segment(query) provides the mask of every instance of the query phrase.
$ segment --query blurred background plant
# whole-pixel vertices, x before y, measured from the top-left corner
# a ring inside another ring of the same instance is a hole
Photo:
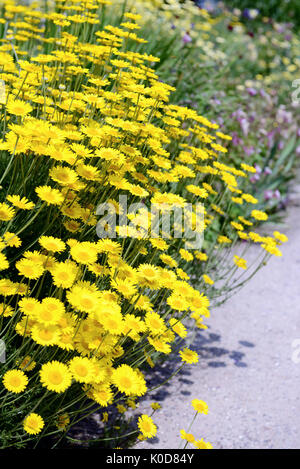
[[[243,21],[247,22],[257,21],[258,26],[262,18],[266,20],[275,20],[279,22],[286,21],[292,22],[295,29],[299,28],[300,24],[300,4],[298,0],[270,0],[266,1],[260,0],[225,0],[225,3],[230,9],[235,7],[241,9],[243,13]]]
[[[176,0],[147,0],[130,4],[142,14],[143,22],[143,32],[149,41],[143,48],[160,58],[160,62],[155,65],[162,79],[176,88],[171,98],[173,102],[192,107],[218,123],[224,132],[233,133],[233,140],[228,144],[230,162],[238,164],[242,162],[257,166],[257,174],[251,179],[252,191],[259,200],[262,208],[270,214],[270,221],[275,221],[283,217],[278,211],[285,208],[288,201],[289,184],[294,175],[300,152],[300,122],[299,103],[292,102],[293,81],[299,78],[300,58],[300,42],[290,23],[279,23],[259,17],[259,26],[254,34],[243,21],[244,15],[242,9],[228,10],[223,3],[211,4],[210,11],[197,7],[193,1],[180,2]]]

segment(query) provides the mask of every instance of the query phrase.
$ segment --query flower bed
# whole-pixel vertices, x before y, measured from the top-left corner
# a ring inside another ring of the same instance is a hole
[[[0,304],[1,338],[6,357],[0,365],[1,383],[1,447],[37,447],[51,437],[54,446],[66,436],[70,428],[100,405],[105,413],[108,406],[122,410],[148,391],[144,374],[163,356],[178,352],[183,363],[198,363],[197,352],[179,345],[191,329],[205,327],[211,300],[230,292],[245,282],[272,255],[282,255],[278,246],[287,239],[279,231],[268,237],[257,233],[256,226],[269,218],[254,195],[244,190],[257,172],[253,165],[229,157],[228,144],[233,139],[214,122],[190,107],[175,104],[171,97],[176,88],[160,80],[157,58],[148,52],[144,28],[138,35],[140,15],[125,11],[125,3],[97,0],[89,2],[52,2],[46,12],[40,4],[27,6],[7,1],[2,4],[0,58],[2,83],[5,88],[1,117],[0,198]],[[140,416],[133,436],[153,437],[156,429],[151,416]],[[247,270],[246,251],[252,242],[261,244],[261,254],[255,265]],[[125,435],[111,428],[109,418],[105,416],[105,440],[113,437],[114,445]],[[235,255],[234,247],[241,240],[246,241],[243,257]],[[113,26],[107,22],[113,15],[115,19]],[[195,446],[205,446],[201,439]]]

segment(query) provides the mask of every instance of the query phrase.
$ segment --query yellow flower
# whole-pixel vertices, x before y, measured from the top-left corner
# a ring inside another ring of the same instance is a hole
[[[31,413],[24,419],[23,426],[24,430],[29,434],[31,435],[35,435],[39,433],[40,433],[44,426],[44,421],[41,416],[35,413]]]
[[[186,261],[188,262],[192,261],[194,257],[193,256],[190,252],[184,249],[180,249],[179,252],[180,256]]]
[[[171,318],[169,321],[170,324],[174,332],[176,333],[182,338],[186,337],[187,333],[187,331],[185,327],[180,321],[175,318]]]
[[[70,252],[73,259],[79,263],[86,264],[92,264],[96,263],[97,259],[98,251],[97,246],[92,243],[88,242],[83,242],[81,243],[76,243],[75,245],[71,247]]]
[[[72,380],[72,376],[67,366],[64,364],[57,361],[53,361],[42,365],[40,372],[40,378],[42,385],[46,387],[48,390],[53,391],[59,393],[63,392],[70,387]]]
[[[249,203],[256,204],[258,203],[258,199],[254,198],[251,194],[242,194],[242,197],[245,201]]]
[[[51,178],[51,179],[59,183],[60,185],[65,186],[72,186],[78,179],[78,177],[75,171],[70,168],[61,166],[56,166],[50,170],[49,174]]]
[[[50,186],[40,186],[35,189],[38,196],[49,205],[53,204],[56,205],[60,205],[64,200],[64,198],[62,194],[59,190],[51,188]]]
[[[37,310],[36,314],[34,315],[35,319],[39,321],[42,325],[57,325],[65,312],[65,308],[63,303],[59,299],[50,297],[48,298],[44,298],[40,306]]]
[[[10,306],[4,303],[0,303],[0,316],[3,315],[3,317],[9,317],[13,316],[14,312],[14,309]]]
[[[133,370],[130,366],[124,364],[113,370],[112,377],[112,383],[117,387],[119,391],[124,393],[129,396],[137,395],[137,396],[145,394],[146,388],[144,378],[139,375],[137,371]]]
[[[34,262],[34,261],[29,259],[23,258],[16,263],[16,267],[20,274],[30,279],[37,279],[43,274],[44,270],[43,266]]]
[[[163,262],[170,267],[175,267],[175,269],[178,265],[178,264],[175,259],[174,259],[169,255],[165,254],[161,254],[160,257],[160,258],[162,261]]]
[[[140,264],[138,268],[138,277],[140,285],[151,289],[155,289],[159,288],[160,284],[160,280],[158,268],[156,266],[149,264]]]
[[[74,220],[68,220],[63,224],[66,229],[72,233],[76,233],[79,229],[80,227],[80,223]]]
[[[0,253],[0,271],[3,270],[7,269],[9,267],[9,263],[5,255],[1,252]]]
[[[24,314],[32,317],[33,316],[38,312],[40,306],[40,302],[35,298],[31,298],[30,297],[26,298],[23,298],[19,301],[18,305],[20,309],[20,311]]]
[[[137,294],[137,289],[135,285],[133,285],[131,281],[125,280],[120,280],[117,278],[116,280],[111,282],[111,287],[114,288],[126,298],[128,299],[132,297],[133,295]]]
[[[156,350],[162,353],[167,354],[171,353],[171,347],[167,342],[167,341],[159,337],[155,337],[155,338],[148,337],[148,341],[154,348]],[[151,367],[153,367],[152,364],[153,363],[150,358],[149,356],[147,360]]]
[[[201,293],[201,294],[197,291],[196,291],[192,293],[194,294],[189,298],[189,305],[191,310],[199,312],[200,314],[204,314],[209,306],[209,299]]]
[[[196,195],[201,198],[206,198],[208,197],[208,193],[207,190],[194,185],[189,185],[185,188],[190,192]]]
[[[135,409],[136,409],[137,405],[134,400],[133,398],[128,398],[127,400],[127,404],[130,408]]]
[[[277,257],[281,257],[282,256],[282,252],[277,248],[275,244],[264,243],[260,246],[262,246],[262,248],[271,254],[277,256]]]
[[[152,312],[147,312],[145,316],[145,323],[148,328],[151,335],[159,335],[163,334],[166,330],[166,326],[163,319],[162,319],[158,313]]]
[[[242,169],[244,169],[244,170],[252,173],[256,173],[256,168],[247,164],[243,163],[241,165]]]
[[[182,361],[190,364],[197,363],[199,359],[197,353],[187,348],[184,348],[183,350],[179,352]]]
[[[208,408],[207,404],[203,401],[198,399],[194,399],[193,401],[192,399],[192,405],[195,410],[199,413],[207,414],[208,412]]]
[[[240,238],[244,240],[247,240],[248,238],[248,237],[247,233],[246,233],[242,231],[238,231],[237,233]]]
[[[51,325],[47,325],[40,323],[35,323],[32,327],[31,334],[32,338],[37,344],[45,346],[55,345],[58,343],[60,336],[61,332],[59,328],[55,325],[49,324]]]
[[[243,200],[242,197],[232,197],[232,199],[231,197],[232,201],[236,203],[241,205],[243,204]]]
[[[200,440],[196,440],[193,442],[194,446],[198,449],[213,449],[213,445],[212,447],[211,443],[207,442],[204,441],[203,438]]]
[[[74,379],[79,382],[84,383],[90,383],[93,381],[94,377],[94,366],[93,362],[86,357],[74,357],[69,363],[69,369],[72,374]]]
[[[66,413],[65,413],[58,416],[57,419],[56,425],[59,430],[65,430],[67,426],[68,426],[70,422],[70,418],[68,414]]]
[[[126,412],[127,408],[126,410],[126,407],[121,404],[117,404],[117,408],[118,412],[122,414]]]
[[[218,243],[223,244],[229,243],[228,244],[232,243],[232,241],[226,236],[221,235],[217,237],[219,238],[217,239]]]
[[[239,216],[238,219],[244,224],[248,226],[252,226],[253,224],[253,223],[244,218],[245,217]]]
[[[26,197],[21,198],[19,195],[8,195],[7,198],[8,201],[12,203],[15,207],[20,208],[18,209],[30,210],[34,207],[34,203],[29,201],[28,200]]]
[[[82,286],[79,284],[74,286],[67,292],[67,298],[68,300],[74,308],[82,312],[91,313],[96,310],[100,303],[100,292],[91,289],[87,286]]]
[[[55,253],[55,252],[59,252],[59,253],[65,250],[66,246],[64,242],[61,239],[50,236],[42,236],[39,240],[39,244],[45,249],[48,251]]]
[[[134,340],[139,340],[140,336],[138,334],[143,332],[146,330],[146,326],[144,322],[138,317],[137,317],[132,314],[126,314],[124,318],[123,333],[123,334],[127,334]]]
[[[244,259],[236,255],[234,257],[234,263],[239,267],[245,269],[247,269],[247,261]]]
[[[276,239],[277,240],[282,243],[284,243],[288,241],[288,237],[282,233],[278,232],[279,231],[274,231],[274,233],[273,234]]]
[[[79,164],[76,168],[78,174],[85,179],[93,181],[100,177],[100,174],[96,167],[89,165]]]
[[[206,262],[208,258],[208,257],[206,253],[199,252],[198,251],[195,255],[196,258],[201,261]]]
[[[257,220],[262,221],[266,221],[268,219],[268,215],[264,212],[259,210],[252,210],[251,215],[251,216]]]
[[[177,268],[176,271],[177,276],[182,279],[185,280],[189,280],[190,278],[190,276],[184,271],[180,268]]]
[[[186,440],[187,442],[192,443],[195,441],[195,438],[193,434],[185,432],[185,431],[183,428],[181,431],[180,429],[180,434],[182,439]]]
[[[151,404],[151,408],[154,410],[157,410],[161,409],[161,405],[158,403],[154,402]]]
[[[19,237],[14,233],[10,232],[6,232],[3,236],[4,241],[8,246],[13,247],[20,247],[22,243]]]
[[[157,248],[158,249],[163,251],[168,249],[168,245],[164,239],[160,238],[151,238],[150,241],[153,247]]]
[[[11,392],[18,393],[20,393],[24,391],[28,383],[28,379],[24,372],[20,370],[9,370],[4,374],[3,379],[3,384],[6,389]]]
[[[106,407],[111,401],[113,397],[113,393],[108,385],[99,385],[92,389],[91,394],[91,398],[101,406],[102,406]]]
[[[144,437],[148,438],[152,438],[156,435],[157,431],[157,428],[153,421],[151,417],[145,414],[144,414],[139,417],[138,422],[138,427]]]
[[[214,282],[207,274],[203,274],[202,279],[203,277],[203,279],[206,284],[213,285],[214,283]]]
[[[33,109],[31,105],[30,104],[20,100],[12,100],[7,102],[7,110],[9,113],[14,115],[23,117],[30,113]]]
[[[36,362],[32,360],[32,358],[28,355],[22,360],[18,360],[16,363],[21,370],[24,371],[22,370],[30,371],[34,369],[36,365]]]
[[[56,263],[52,269],[51,268],[51,273],[53,278],[53,282],[55,286],[64,288],[66,289],[71,288],[75,281],[78,271],[78,269],[75,263],[71,261],[65,261],[67,262]]]
[[[231,224],[236,230],[241,231],[244,229],[243,225],[239,223],[233,221],[229,223],[231,223]]]
[[[5,203],[0,203],[0,221],[7,221],[11,220],[14,216],[15,214],[15,210],[11,207],[10,207]]]
[[[188,308],[188,304],[184,297],[178,295],[176,291],[172,294],[172,295],[167,298],[167,304],[173,309],[179,311],[186,311]]]
[[[99,253],[108,253],[117,255],[121,253],[122,249],[122,246],[117,242],[113,241],[109,239],[101,239],[103,240],[99,240],[97,244],[97,248]]]

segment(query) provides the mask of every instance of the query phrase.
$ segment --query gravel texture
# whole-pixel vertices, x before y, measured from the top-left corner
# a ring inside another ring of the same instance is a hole
[[[271,259],[266,267],[262,268],[250,282],[223,306],[213,310],[211,318],[205,322],[210,326],[206,331],[199,333],[192,348],[198,352],[201,358],[197,365],[188,366],[168,384],[151,395],[152,399],[161,403],[162,409],[155,414],[154,419],[158,427],[157,437],[139,444],[135,448],[160,449],[178,449],[180,442],[179,431],[183,428],[187,430],[194,414],[190,401],[195,398],[202,399],[208,403],[210,411],[208,415],[199,415],[191,429],[195,436],[211,442],[216,449],[225,448],[239,449],[244,448],[300,448],[300,191],[293,193],[285,224],[279,228],[289,236],[289,242],[281,247],[284,257]],[[167,364],[158,371],[163,381],[175,364]],[[139,411],[149,412],[149,400],[140,404]],[[246,258],[250,260],[256,253],[255,247]]]

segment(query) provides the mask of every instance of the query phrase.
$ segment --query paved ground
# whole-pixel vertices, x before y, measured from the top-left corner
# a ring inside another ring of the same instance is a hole
[[[209,329],[199,335],[193,348],[198,351],[202,358],[199,364],[187,368],[168,385],[151,396],[162,404],[162,409],[155,414],[155,421],[159,426],[157,438],[138,445],[137,448],[179,448],[179,432],[181,428],[187,428],[194,414],[189,402],[195,398],[204,399],[208,404],[211,412],[207,415],[200,415],[192,427],[195,436],[211,442],[215,448],[300,448],[300,191],[293,196],[294,202],[289,209],[289,214],[283,229],[289,237],[289,242],[282,247],[283,258],[273,258],[240,292],[221,307],[214,310],[211,317],[207,322]],[[147,402],[140,405],[142,410],[148,411]],[[160,372],[163,378],[166,370],[162,368]]]

